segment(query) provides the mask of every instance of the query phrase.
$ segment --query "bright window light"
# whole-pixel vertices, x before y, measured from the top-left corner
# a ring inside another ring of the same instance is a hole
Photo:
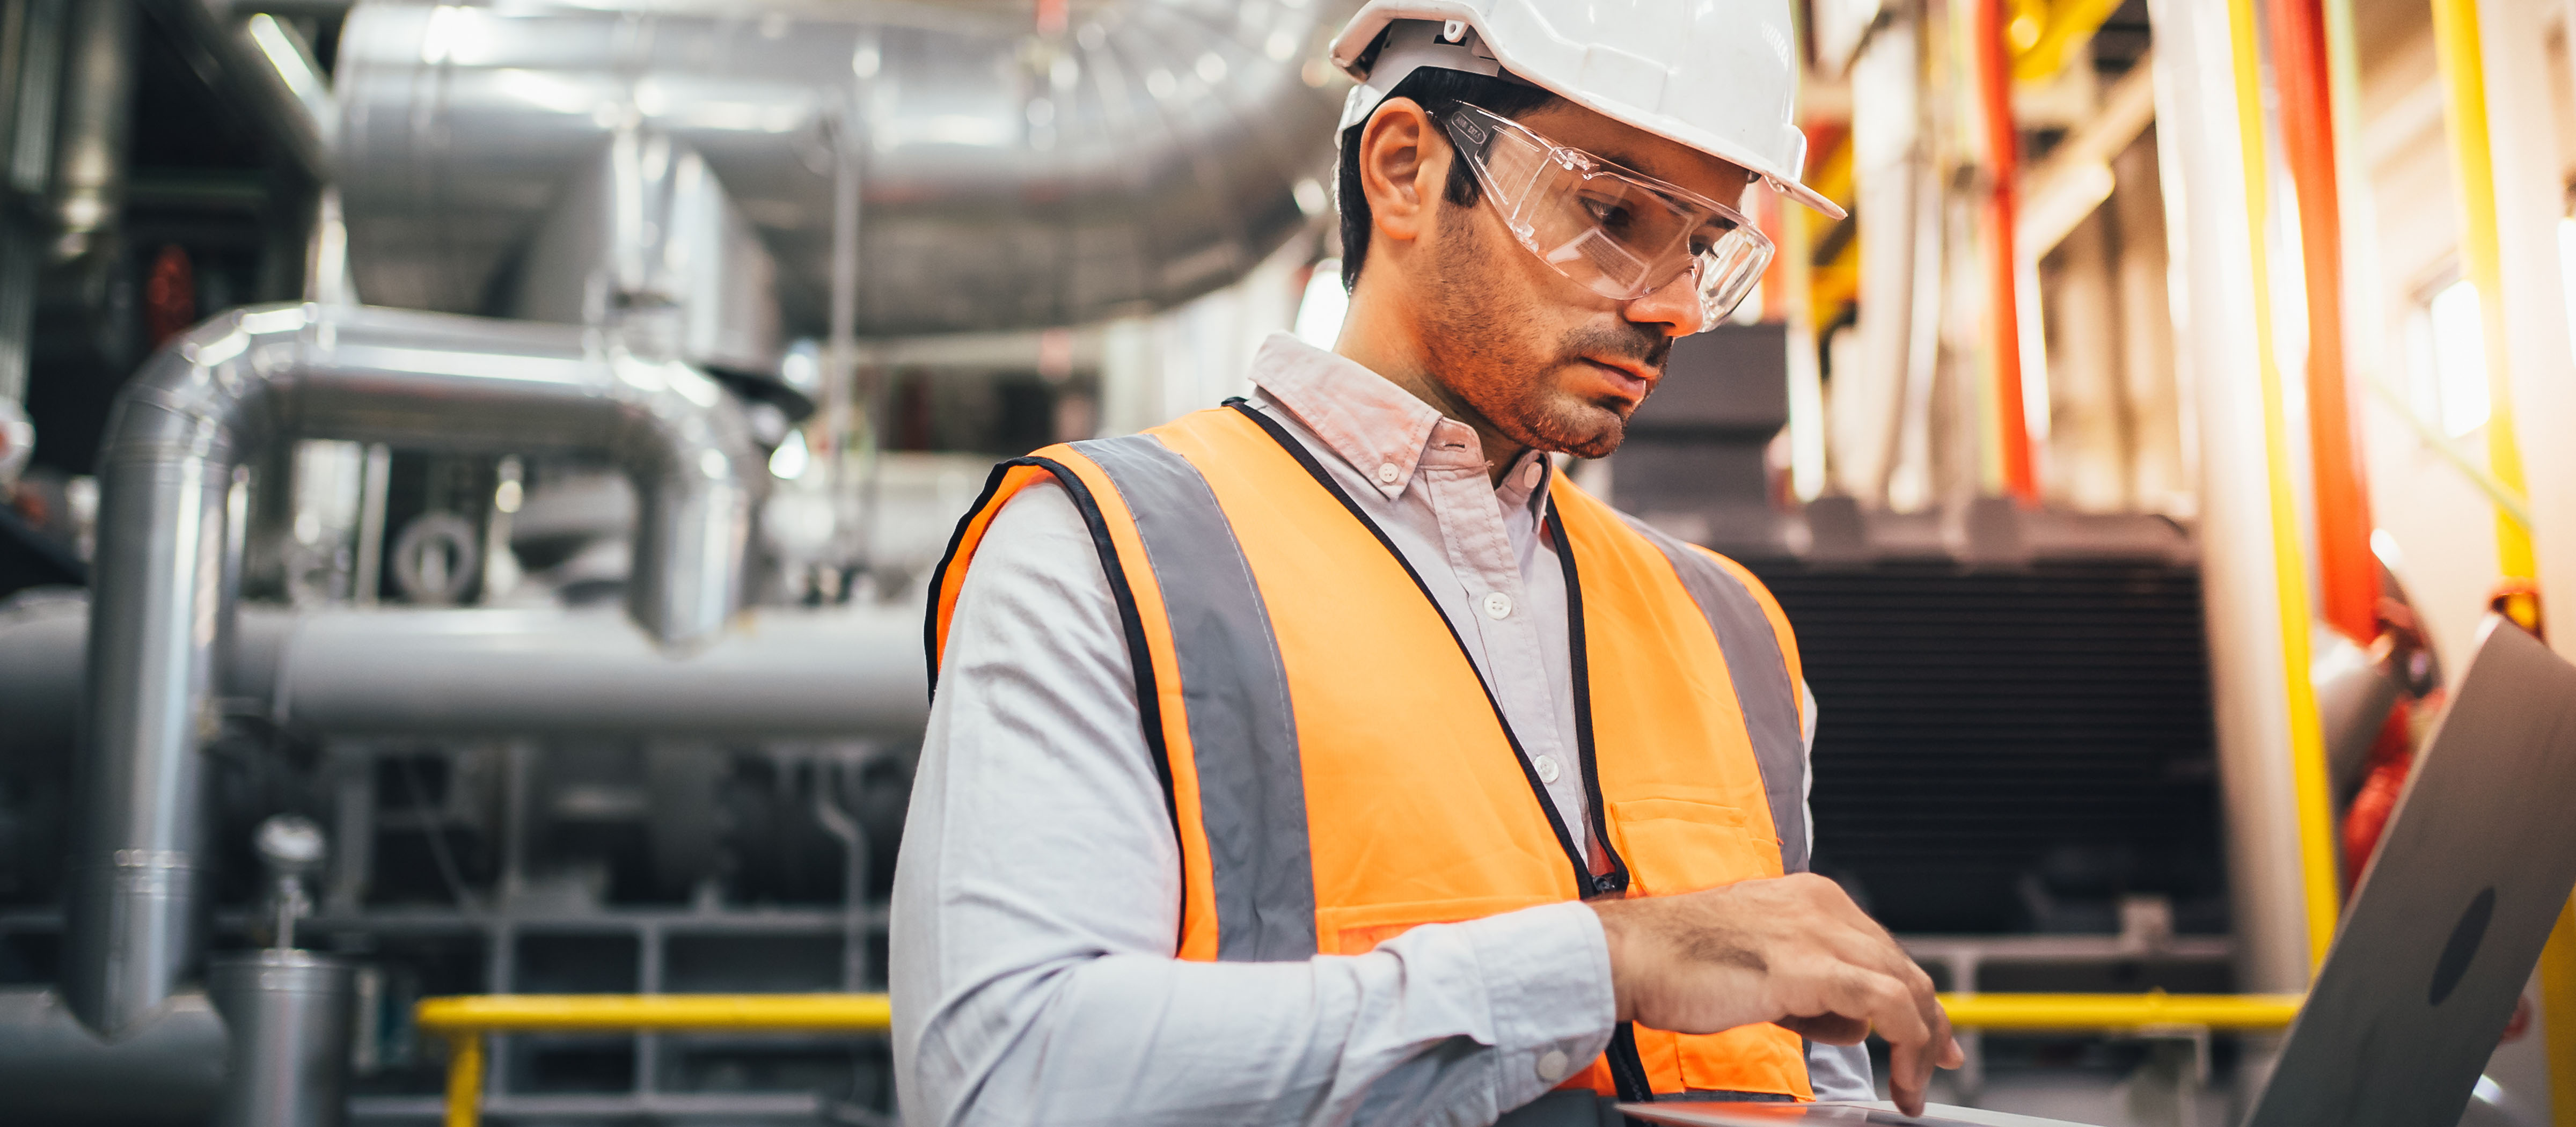
[[[2456,438],[2469,434],[2485,424],[2491,411],[2479,294],[2465,279],[2445,285],[2426,303],[2431,385],[2438,408],[2436,418],[2446,434]]]
[[[1298,339],[1318,348],[1331,349],[1337,340],[1350,300],[1342,285],[1339,259],[1327,259],[1315,265],[1302,295],[1292,331]]]

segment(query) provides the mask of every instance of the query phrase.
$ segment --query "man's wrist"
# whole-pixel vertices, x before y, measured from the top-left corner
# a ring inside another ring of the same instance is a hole
[[[1616,1020],[1625,1022],[1632,1019],[1633,1008],[1626,976],[1623,972],[1631,963],[1623,948],[1631,930],[1629,918],[1633,910],[1626,900],[1604,900],[1585,903],[1600,924],[1609,967],[1609,977]]]

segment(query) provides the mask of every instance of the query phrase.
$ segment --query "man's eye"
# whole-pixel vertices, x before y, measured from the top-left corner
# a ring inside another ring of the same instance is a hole
[[[1579,202],[1587,214],[1597,223],[1606,229],[1615,232],[1630,226],[1632,222],[1632,214],[1627,206],[1616,202],[1590,197],[1582,197]]]

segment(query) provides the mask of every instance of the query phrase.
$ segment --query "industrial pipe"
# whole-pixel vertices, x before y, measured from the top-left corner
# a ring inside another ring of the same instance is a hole
[[[137,47],[137,17],[132,0],[99,0],[71,5],[67,12],[60,111],[49,212],[59,228],[62,247],[80,254],[95,248],[120,220],[126,192],[128,134],[132,125]]]
[[[755,610],[744,612],[723,633],[684,653],[668,652],[614,613],[582,609],[418,609],[293,611],[268,605],[241,608],[223,671],[221,695],[259,703],[278,724],[323,734],[403,733],[428,736],[615,734],[795,738],[916,733],[926,721],[926,687],[917,649],[918,614],[909,609]],[[88,602],[74,595],[0,604],[0,715],[0,754],[39,752],[69,743],[82,693]]]
[[[2320,609],[2326,622],[2353,642],[2368,645],[2378,633],[2379,565],[2369,543],[2373,526],[2346,361],[2343,240],[2338,179],[2336,126],[2322,0],[2267,0],[2271,55],[2279,89],[2283,146],[2295,192],[2307,311],[2307,385],[2309,445],[2314,493]]]
[[[329,437],[464,450],[595,453],[615,459],[634,479],[642,510],[627,610],[667,646],[705,642],[736,612],[761,466],[739,409],[713,380],[685,365],[628,354],[617,340],[572,329],[373,309],[275,305],[227,313],[182,336],[144,365],[120,396],[102,453],[95,598],[90,621],[83,753],[78,764],[63,984],[65,998],[85,1024],[114,1038],[150,1021],[178,985],[197,946],[193,888],[203,807],[199,747],[220,724],[213,702],[218,645],[230,625],[249,460],[268,444],[296,437]]]
[[[252,10],[266,10],[267,5],[234,4],[231,0],[140,0],[163,25],[190,65],[233,106],[243,107],[264,144],[278,157],[316,184],[330,180],[329,149],[336,118],[320,111],[328,106],[327,79],[302,40],[288,25]]]
[[[1025,5],[938,5],[895,0],[829,5],[771,2],[613,9],[560,5],[358,4],[341,36],[335,85],[341,116],[336,154],[357,288],[371,303],[474,312],[559,199],[623,135],[667,138],[676,151],[694,152],[777,257],[780,298],[790,333],[823,336],[835,254],[835,177],[854,182],[857,278],[852,329],[862,336],[1063,325],[1173,304],[1232,282],[1327,211],[1333,125],[1344,83],[1318,56],[1353,4],[1345,0],[1127,0],[1074,6],[1069,20],[1042,27]]]
[[[2484,428],[2489,472],[2506,495],[2528,499],[2524,462],[2519,444],[2512,373],[2518,350],[2508,331],[2502,224],[2497,171],[2489,120],[2486,57],[2479,10],[2474,0],[2434,0],[2431,10],[2461,224],[2459,252],[2463,273],[2479,298],[2491,412]],[[2576,899],[2562,907],[2538,967],[2554,1124],[2576,1124],[2576,1019],[2576,913]],[[2545,626],[2544,609],[2529,584],[2538,578],[2539,562],[2530,525],[2515,520],[2500,506],[2495,519],[2498,565],[2509,591],[2518,580],[2525,589],[2501,598],[2502,610],[2524,628],[2540,634]],[[2507,23],[2506,34],[2519,34],[2523,29]]]
[[[2310,955],[2330,937],[2338,889],[2325,821],[2302,816],[2323,806],[2322,742],[2307,659],[2289,660],[2289,648],[2308,649],[2309,623],[2302,554],[2286,482],[2288,454],[2272,440],[2284,431],[2265,425],[2279,403],[2263,262],[2260,105],[2242,100],[2254,45],[2247,1],[2223,5],[2184,0],[2150,0],[2160,165],[2166,171],[2169,252],[2175,273],[2176,358],[2184,384],[2195,389],[2201,488],[2201,568],[2238,959],[2237,982],[2251,991],[2303,990],[2310,978]]]
[[[1988,349],[1991,354],[1993,419],[2003,488],[2025,506],[2038,506],[2040,498],[2031,445],[2021,318],[2020,258],[2015,248],[2019,137],[2011,101],[2011,70],[2007,44],[2005,0],[1975,0],[1973,54],[1989,181],[1985,207],[1985,256],[1988,273]]]
[[[191,991],[170,997],[161,1018],[121,1039],[102,1039],[72,1014],[54,990],[0,990],[0,1093],[5,1093],[8,1122],[25,1127],[52,1124],[202,1125],[226,1089],[227,1025],[204,993]]]
[[[2291,798],[2297,829],[2310,972],[2323,963],[2339,917],[2341,885],[2335,852],[2324,736],[2311,669],[2312,608],[2293,484],[2285,386],[2270,343],[2274,338],[2271,282],[2263,230],[2270,209],[2256,17],[2253,0],[2229,0],[2228,9],[2229,50],[2245,208],[2250,230],[2251,308],[2261,400],[2275,598],[2288,721]]]
[[[685,656],[666,653],[612,614],[550,610],[346,611],[303,615],[283,632],[269,685],[256,684],[247,664],[238,687],[272,703],[277,718],[300,727],[335,733],[441,735],[655,734],[781,738],[917,733],[927,717],[927,688],[917,644],[918,613],[907,610],[812,611],[770,610],[754,614]]]

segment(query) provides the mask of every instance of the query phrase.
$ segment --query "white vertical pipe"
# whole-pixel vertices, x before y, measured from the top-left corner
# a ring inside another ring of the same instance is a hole
[[[2558,233],[2566,205],[2554,119],[2566,109],[2556,101],[2542,33],[2553,16],[2565,19],[2563,32],[2576,33],[2576,5],[2562,0],[2487,0],[2480,21],[2502,284],[2501,291],[2515,425],[2519,434],[2544,626],[2557,652],[2576,659],[2576,446],[2563,437],[2576,433],[2576,346],[2570,346],[2570,313]],[[2576,1016],[2566,1012],[2575,997],[2576,934],[2563,914],[2539,969],[2542,1045],[2547,1063],[2544,1102],[2554,1124],[2576,1124],[2576,1093],[2566,1090],[2576,1078]]]
[[[2291,768],[2288,704],[2281,674],[2282,650],[2258,364],[2261,347],[2254,314],[2252,240],[2261,237],[2247,212],[2228,8],[2195,0],[2149,0],[2158,45],[2153,60],[2169,246],[2178,378],[2189,385],[2199,436],[2202,572],[2241,990],[2298,991],[2308,982],[2305,910]]]
[[[1883,503],[1907,390],[1912,321],[1915,315],[1917,193],[1924,190],[1920,167],[1923,144],[1918,97],[1923,81],[1917,17],[1900,14],[1872,33],[1850,68],[1855,209],[1865,217],[1860,239],[1859,310],[1854,366],[1835,372],[1829,424],[1830,463],[1836,486],[1869,505]]]
[[[2576,358],[2571,358],[2570,314],[2557,236],[2565,205],[2554,117],[2566,110],[2555,102],[2543,34],[2559,0],[2488,0],[2481,21],[2508,353],[2544,612],[2553,621],[2550,636],[2559,652],[2576,659],[2576,445],[2563,440],[2576,432]]]

